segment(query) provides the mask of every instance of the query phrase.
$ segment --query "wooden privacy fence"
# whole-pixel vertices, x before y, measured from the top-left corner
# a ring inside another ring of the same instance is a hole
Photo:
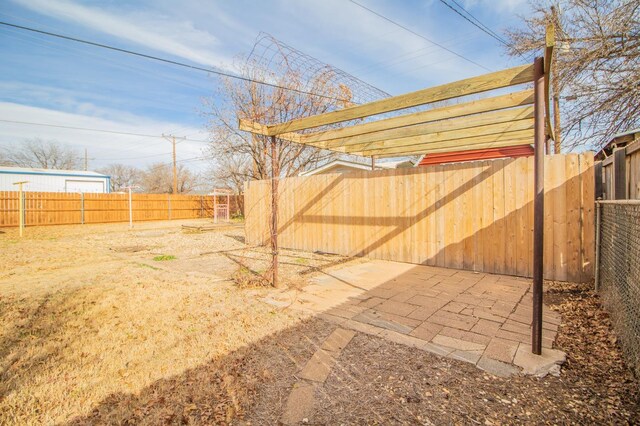
[[[281,247],[309,251],[325,252],[528,277],[532,277],[533,207],[533,157],[439,165],[415,168],[286,178],[279,181],[279,239]],[[583,282],[593,278],[594,238],[594,180],[593,153],[545,156],[544,275],[547,279]],[[246,237],[249,244],[266,244],[269,237],[270,199],[270,181],[252,181],[245,188]]]
[[[25,222],[27,226],[47,225],[125,222],[129,220],[129,195],[124,193],[96,194],[36,192],[24,192],[25,202]],[[133,194],[132,195],[132,211],[133,221],[145,221],[213,217],[213,197],[200,195],[142,194]],[[18,226],[19,218],[19,192],[0,192],[0,227]],[[233,196],[231,200],[231,213],[235,212],[239,205],[237,197]]]
[[[596,164],[597,176],[597,196],[608,200],[619,199],[640,199],[640,141],[636,141],[624,147],[616,149],[610,157]]]

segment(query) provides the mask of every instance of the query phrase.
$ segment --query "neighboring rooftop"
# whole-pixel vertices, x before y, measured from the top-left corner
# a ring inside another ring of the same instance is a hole
[[[94,171],[76,170],[53,169],[35,168],[14,167],[4,166],[0,166],[0,173],[30,174],[51,175],[63,175],[67,176],[71,175],[82,176],[109,177],[109,176]]]
[[[635,141],[640,139],[640,129],[634,129],[614,135],[610,142],[605,145],[595,156],[595,160],[603,160],[610,156],[616,148],[622,148]]]
[[[515,158],[534,155],[534,149],[528,144],[515,146],[478,149],[474,150],[458,151],[428,154],[421,157],[416,166],[427,166],[448,163],[485,160],[505,158]]]
[[[337,159],[316,168],[299,173],[299,176],[309,176],[317,174],[336,173],[342,173],[361,170],[371,170],[371,163],[366,163]],[[402,163],[407,161],[389,161],[381,162],[375,161],[375,170],[391,169],[395,169]]]

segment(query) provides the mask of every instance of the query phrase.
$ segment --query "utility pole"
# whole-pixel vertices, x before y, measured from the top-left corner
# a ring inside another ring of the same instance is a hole
[[[88,155],[87,148],[85,148],[84,151],[84,170],[87,171],[88,169]]]
[[[176,195],[178,191],[177,188],[177,167],[176,162],[177,164],[176,157],[176,139],[186,140],[186,137],[177,137],[173,135],[168,135],[162,134],[163,138],[164,138],[172,143],[172,162],[173,178],[172,193]]]

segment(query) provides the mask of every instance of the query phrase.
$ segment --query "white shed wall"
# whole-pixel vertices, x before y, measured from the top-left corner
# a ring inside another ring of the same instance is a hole
[[[18,174],[8,173],[0,173],[0,191],[14,191],[18,190],[18,186],[13,184],[14,182],[25,181],[30,182],[22,187],[25,191],[36,192],[74,192],[97,193],[105,193],[109,192],[109,186],[108,177],[96,176],[66,175],[28,174],[22,173]]]

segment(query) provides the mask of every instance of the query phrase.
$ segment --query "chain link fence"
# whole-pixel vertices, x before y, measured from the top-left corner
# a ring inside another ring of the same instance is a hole
[[[604,201],[599,203],[600,214],[599,237],[598,268],[596,279],[596,286],[608,311],[610,312],[614,327],[618,335],[629,366],[635,371],[636,375],[640,378],[640,201]]]

